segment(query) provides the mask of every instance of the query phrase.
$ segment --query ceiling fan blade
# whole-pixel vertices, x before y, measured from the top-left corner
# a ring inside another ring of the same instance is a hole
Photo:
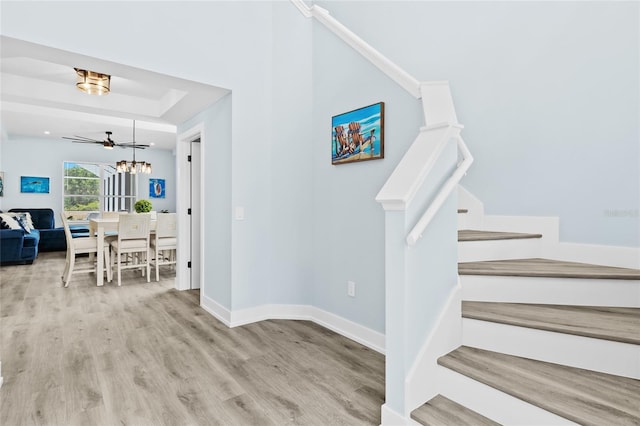
[[[120,144],[116,144],[116,146],[117,146],[124,149],[130,148],[141,149],[145,149],[150,146],[148,145],[141,145],[137,144],[134,146],[135,145]]]
[[[102,141],[99,141],[95,139],[79,136],[76,136],[72,137],[61,137],[64,139],[75,141],[87,142],[102,143]]]
[[[81,143],[92,144],[96,144],[103,145],[103,143],[99,141],[81,140],[72,140],[73,143]]]
[[[136,149],[137,148],[141,146],[147,148],[151,146],[147,143],[129,142],[124,142],[122,143],[118,143],[115,145],[122,146],[132,147],[135,145]]]

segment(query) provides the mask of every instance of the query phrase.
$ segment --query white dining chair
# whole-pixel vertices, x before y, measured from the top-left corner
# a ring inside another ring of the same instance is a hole
[[[88,257],[90,267],[76,268],[76,256],[80,254],[96,254],[98,250],[97,242],[97,238],[93,237],[81,237],[73,238],[70,229],[68,222],[64,214],[61,214],[62,221],[66,239],[67,249],[65,267],[62,277],[64,287],[68,287],[71,280],[72,275],[76,273],[86,273],[97,272],[94,262],[93,256]],[[111,282],[112,278],[110,263],[109,245],[105,241],[104,250],[104,254],[107,277],[107,281]],[[102,274],[104,271],[100,271]]]
[[[150,244],[153,252],[153,258],[152,263],[155,268],[156,281],[159,281],[159,265],[176,265],[177,235],[177,213],[161,213],[157,215],[155,232],[152,232],[152,236]]]
[[[147,282],[151,281],[150,280],[150,214],[130,214],[120,215],[118,223],[118,233],[117,238],[110,242],[112,251],[111,258],[111,264],[117,266],[117,285],[121,287],[121,273],[122,269],[138,269],[142,268],[143,276],[146,271]],[[122,256],[123,254],[127,255],[131,254],[130,262],[123,261]]]

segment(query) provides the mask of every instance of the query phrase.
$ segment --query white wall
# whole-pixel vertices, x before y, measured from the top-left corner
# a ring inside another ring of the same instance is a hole
[[[234,93],[215,115],[226,128],[219,131],[230,149],[219,158],[216,149],[205,148],[205,175],[224,179],[223,200],[229,219],[237,205],[245,208],[245,221],[230,220],[228,277],[232,294],[218,293],[223,305],[235,310],[271,303],[309,303],[376,330],[384,330],[383,212],[373,199],[421,125],[420,104],[320,26],[300,16],[289,2],[91,2],[92,12],[111,25],[97,27],[74,2],[2,2],[1,28],[4,35],[229,89]],[[477,160],[463,184],[485,202],[487,214],[560,215],[563,240],[616,245],[638,245],[638,218],[606,216],[606,209],[636,209],[640,201],[638,161],[638,3],[613,2],[317,2],[419,80],[449,79],[465,138]],[[385,159],[341,166],[330,166],[330,120],[333,115],[379,101],[386,102]],[[357,298],[346,297],[346,280],[357,282]],[[221,248],[207,239],[204,256],[211,256]],[[230,162],[228,168],[214,169],[221,160]],[[312,57],[303,49],[312,39]]]
[[[62,226],[59,215],[63,208],[63,162],[68,161],[109,163],[114,165],[117,160],[130,159],[131,150],[106,150],[99,146],[77,144],[61,139],[10,137],[0,140],[0,169],[5,175],[4,197],[0,198],[0,209],[7,210],[14,208],[53,208],[57,226]],[[147,149],[137,153],[137,157],[152,164],[153,170],[152,175],[140,175],[138,181],[138,198],[150,200],[157,211],[164,209],[175,212],[176,196],[174,156],[170,151]],[[41,176],[50,178],[50,194],[20,193],[20,176]],[[166,179],[166,199],[150,199],[149,194],[149,177]]]
[[[266,303],[272,280],[272,271],[268,256],[275,236],[271,231],[273,205],[270,190],[272,134],[271,110],[273,105],[271,87],[272,51],[272,4],[266,2],[91,2],[91,10],[110,25],[96,26],[95,21],[86,19],[85,12],[73,2],[7,3],[2,4],[2,31],[5,35],[170,75],[230,89],[234,92],[231,107],[231,175],[226,184],[231,186],[231,205],[245,207],[245,220],[231,222],[231,276],[233,292],[230,308],[241,309]],[[204,164],[214,163],[215,150],[208,150]],[[216,249],[205,242],[204,260]],[[77,34],[91,34],[90,40]],[[293,161],[294,153],[285,153]],[[306,102],[302,108],[311,108]]]
[[[232,120],[231,114],[232,106],[232,94],[229,94],[179,127],[178,134],[183,134],[199,124],[203,123],[203,133],[201,143],[201,152],[203,164],[201,168],[204,196],[201,201],[204,224],[201,239],[206,243],[206,254],[203,258],[204,274],[201,278],[205,285],[200,287],[204,296],[215,301],[227,309],[232,309],[232,258],[231,254],[232,236],[231,174]]]
[[[462,184],[483,201],[487,214],[560,216],[562,241],[637,247],[640,243],[640,209],[639,51],[639,2],[390,2],[349,2],[317,1],[339,20],[419,80],[449,80],[466,140],[476,161]],[[339,61],[331,61],[326,67],[348,69]]]

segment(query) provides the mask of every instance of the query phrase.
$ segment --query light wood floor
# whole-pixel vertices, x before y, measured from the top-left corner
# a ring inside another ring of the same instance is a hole
[[[166,270],[159,283],[149,282],[131,272],[123,275],[123,285],[118,289],[112,282],[98,289],[93,274],[76,275],[69,288],[62,288],[60,278],[64,265],[64,253],[41,253],[33,265],[0,267],[1,362],[4,384],[0,390],[0,426],[32,425],[341,425],[380,424],[380,407],[384,402],[384,356],[310,322],[273,320],[230,329],[198,307],[198,292],[178,292],[172,289],[174,277]]]

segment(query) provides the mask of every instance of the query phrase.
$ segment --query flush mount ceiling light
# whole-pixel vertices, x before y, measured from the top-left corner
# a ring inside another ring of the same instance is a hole
[[[97,72],[74,68],[77,75],[77,80],[76,85],[79,90],[88,94],[105,95],[110,92],[110,75],[98,73]]]

